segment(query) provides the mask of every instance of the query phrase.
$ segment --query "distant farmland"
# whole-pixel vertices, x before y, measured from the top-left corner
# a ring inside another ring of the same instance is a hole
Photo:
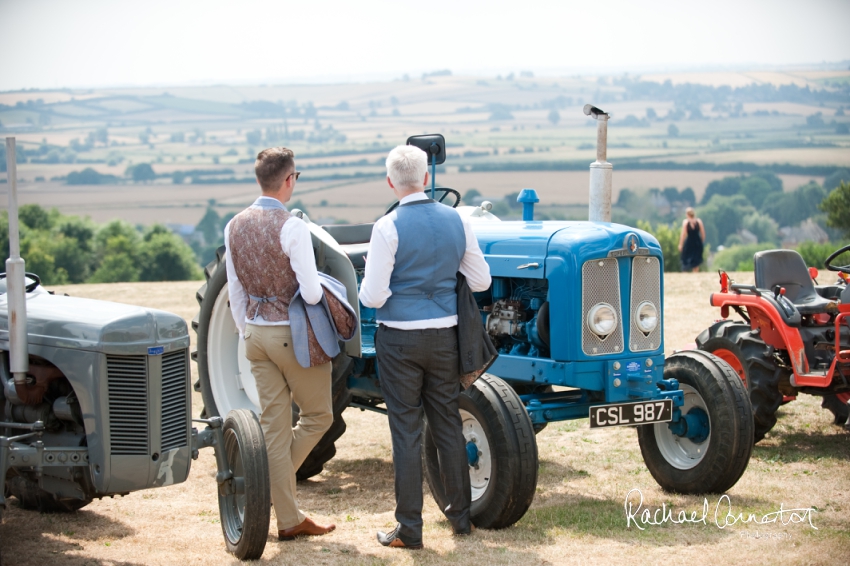
[[[120,219],[136,224],[164,223],[194,225],[201,219],[211,198],[215,200],[215,208],[222,215],[240,210],[251,203],[259,193],[257,185],[250,183],[206,185],[155,183],[147,185],[134,184],[118,185],[71,186],[55,182],[28,182],[19,184],[19,200],[21,204],[35,203],[47,208],[57,208],[61,213],[92,217],[97,223]],[[437,176],[438,185],[456,188],[462,195],[474,188],[486,198],[494,200],[525,188],[535,188],[543,204],[583,205],[588,202],[589,175],[587,171],[543,172],[490,172],[448,173]],[[355,223],[373,221],[395,198],[381,175],[367,180],[299,182],[292,201],[301,200],[313,220],[332,218]],[[615,202],[620,189],[627,188],[635,190],[671,187],[691,187],[699,199],[710,181],[732,174],[723,172],[630,170],[618,171],[615,163],[613,182]],[[809,182],[812,177],[800,175],[780,175],[787,191]],[[6,185],[0,185],[0,198],[6,199]],[[299,165],[305,172],[305,178],[317,174]]]

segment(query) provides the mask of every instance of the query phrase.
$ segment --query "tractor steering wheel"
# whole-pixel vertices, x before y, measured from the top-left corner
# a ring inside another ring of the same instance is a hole
[[[434,200],[437,202],[442,203],[451,195],[454,199],[454,201],[447,205],[453,208],[457,207],[461,199],[460,193],[454,189],[443,187],[437,187],[435,190]],[[388,214],[394,210],[399,206],[399,201],[396,201],[391,204],[385,212],[384,215]],[[430,189],[426,189],[425,194],[430,196]]]
[[[33,291],[40,285],[41,281],[38,275],[29,272],[25,272],[25,283],[27,278],[31,281],[25,285],[25,290],[27,294]],[[4,272],[0,274],[0,279],[5,279],[8,275]],[[3,292],[7,291],[5,282],[3,285]]]
[[[842,254],[846,252],[850,251],[850,244],[839,249],[833,253],[825,260],[824,264],[826,268],[831,271],[841,272],[846,274],[850,274],[850,265],[838,266],[832,265],[832,261]]]

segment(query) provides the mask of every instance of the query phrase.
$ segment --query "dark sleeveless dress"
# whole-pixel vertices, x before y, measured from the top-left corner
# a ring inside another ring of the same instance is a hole
[[[698,221],[693,226],[689,220],[686,225],[687,231],[686,239],[684,243],[680,258],[681,262],[682,271],[690,271],[702,264],[703,257],[703,243],[700,234],[700,229]]]

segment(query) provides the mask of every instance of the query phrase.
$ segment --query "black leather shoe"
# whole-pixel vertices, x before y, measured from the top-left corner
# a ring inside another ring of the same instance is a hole
[[[400,533],[400,525],[396,525],[395,529],[394,529],[388,533],[380,532],[382,531],[377,532],[377,540],[384,546],[398,548],[404,548],[414,550],[422,549],[423,545],[421,540],[405,540]]]
[[[453,534],[456,536],[468,536],[477,529],[472,523],[468,523],[468,525],[464,528],[453,528]]]

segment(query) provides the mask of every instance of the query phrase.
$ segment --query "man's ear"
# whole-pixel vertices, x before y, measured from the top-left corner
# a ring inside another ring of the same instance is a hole
[[[388,175],[386,179],[390,188],[395,189],[395,188],[389,176]]]
[[[429,183],[429,172],[426,171],[425,178],[424,177],[423,187],[427,187]]]

